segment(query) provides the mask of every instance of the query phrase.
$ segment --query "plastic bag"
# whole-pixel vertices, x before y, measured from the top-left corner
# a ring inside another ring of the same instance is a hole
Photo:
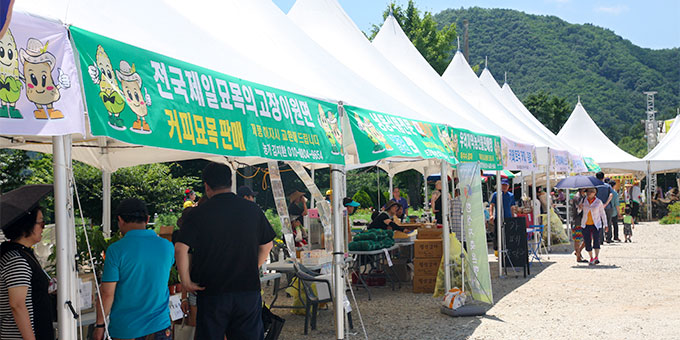
[[[450,309],[455,310],[464,305],[465,304],[466,296],[464,292],[460,288],[454,287],[445,294],[442,302],[444,306]]]

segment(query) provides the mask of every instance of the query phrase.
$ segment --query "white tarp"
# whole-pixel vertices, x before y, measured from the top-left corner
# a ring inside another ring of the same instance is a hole
[[[644,160],[650,162],[650,171],[654,173],[659,172],[680,171],[680,116],[677,116],[670,130],[657,146],[644,157]]]
[[[15,10],[6,34],[0,40],[0,113],[0,135],[33,135],[50,136],[72,134],[85,134],[81,89],[73,53],[66,28],[58,22],[29,15]]]
[[[484,131],[478,122],[469,120],[458,113],[448,108],[417,86],[397,68],[382,56],[370,43],[363,33],[354,23],[335,0],[298,0],[289,12],[288,17],[315,41],[346,66],[363,77],[367,81],[384,90],[418,111],[421,117],[408,117],[436,123],[447,123],[456,127],[468,129],[474,131]]]
[[[582,105],[579,100],[574,110],[557,135],[576,149],[584,156],[592,157],[602,169],[636,171],[646,171],[647,167],[646,163],[622,150],[611,141],[599,128],[588,114]]]

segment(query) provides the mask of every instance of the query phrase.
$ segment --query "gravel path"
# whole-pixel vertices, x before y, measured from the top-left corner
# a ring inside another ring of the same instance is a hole
[[[555,250],[548,258],[544,257],[544,266],[533,264],[531,276],[527,279],[511,276],[500,280],[497,276],[497,261],[491,261],[493,289],[495,304],[483,317],[452,318],[439,313],[439,300],[427,294],[412,294],[410,284],[394,291],[387,287],[372,288],[372,300],[368,301],[367,295],[363,289],[355,291],[369,339],[638,339],[680,339],[680,225],[660,225],[656,223],[644,223],[634,228],[633,243],[604,244],[600,257],[602,263],[595,267],[577,263],[572,252]],[[318,329],[303,336],[304,317],[292,314],[286,309],[274,309],[275,313],[285,318],[286,323],[280,339],[334,339],[333,313],[331,309],[319,311]],[[357,314],[353,312],[356,335],[349,335],[347,339],[364,339]]]

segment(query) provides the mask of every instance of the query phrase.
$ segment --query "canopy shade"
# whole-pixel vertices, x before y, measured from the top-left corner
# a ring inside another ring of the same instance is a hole
[[[680,116],[677,116],[670,130],[657,146],[644,157],[644,160],[649,162],[650,171],[654,173],[659,172],[677,171],[680,170]]]

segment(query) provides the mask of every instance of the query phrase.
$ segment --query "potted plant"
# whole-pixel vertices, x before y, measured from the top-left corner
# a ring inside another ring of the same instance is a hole
[[[179,279],[178,272],[175,265],[174,264],[171,268],[168,282],[169,292],[170,290],[170,295],[174,295],[177,291],[178,286],[180,286],[180,292],[181,290],[181,286],[179,283]]]

